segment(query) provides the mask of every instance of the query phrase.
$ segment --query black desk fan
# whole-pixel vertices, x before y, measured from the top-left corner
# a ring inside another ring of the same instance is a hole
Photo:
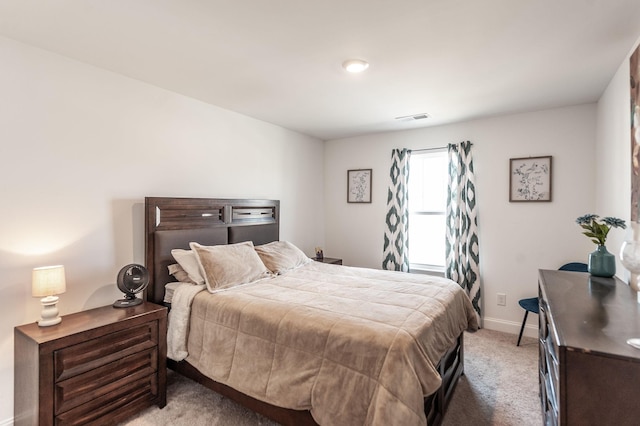
[[[124,308],[138,305],[142,303],[142,299],[136,298],[136,294],[143,291],[147,286],[149,282],[149,274],[147,270],[144,266],[137,264],[130,264],[123,267],[119,272],[117,278],[117,286],[125,295],[125,299],[120,299],[114,302],[113,306],[117,308]]]

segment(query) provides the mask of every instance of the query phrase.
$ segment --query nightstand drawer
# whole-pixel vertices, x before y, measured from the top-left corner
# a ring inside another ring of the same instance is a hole
[[[155,347],[126,357],[103,366],[62,381],[56,384],[55,394],[55,411],[56,415],[106,394],[114,392],[132,382],[136,382],[149,376],[157,370],[157,350]]]
[[[81,374],[140,351],[157,346],[158,336],[157,323],[152,322],[119,331],[66,348],[54,352],[55,366],[55,380],[60,381]]]
[[[55,426],[88,425],[99,425],[112,424],[112,422],[106,420],[109,414],[120,411],[125,411],[128,407],[135,406],[144,406],[146,402],[153,400],[157,394],[158,388],[157,375],[151,375],[136,380],[125,385],[119,388],[115,391],[101,396],[86,403],[59,415],[55,419]]]

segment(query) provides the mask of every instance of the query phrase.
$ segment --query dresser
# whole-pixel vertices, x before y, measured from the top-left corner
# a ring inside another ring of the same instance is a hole
[[[625,343],[630,338],[640,338],[640,306],[636,301],[636,293],[624,283],[616,278],[593,277],[586,273],[561,271],[539,270],[540,313],[539,318],[539,363],[540,393],[544,425],[640,425],[640,350]]]
[[[166,405],[166,342],[167,308],[145,302],[140,305],[126,308],[102,307],[64,316],[60,324],[48,327],[39,327],[35,322],[14,328],[14,425],[51,425],[116,424],[146,407],[155,404],[162,408]]]

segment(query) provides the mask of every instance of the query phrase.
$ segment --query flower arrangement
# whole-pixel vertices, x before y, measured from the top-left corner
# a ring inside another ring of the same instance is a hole
[[[625,221],[614,217],[605,217],[599,220],[599,216],[594,214],[587,214],[576,219],[576,223],[582,227],[585,231],[583,234],[590,238],[596,245],[604,246],[606,241],[607,236],[611,228],[612,227],[625,229],[626,227]]]

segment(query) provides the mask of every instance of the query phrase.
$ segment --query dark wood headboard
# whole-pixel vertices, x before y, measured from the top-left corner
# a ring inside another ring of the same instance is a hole
[[[175,248],[189,249],[189,242],[197,242],[204,245],[230,244],[245,241],[251,241],[257,245],[279,240],[279,200],[237,199],[181,198],[145,197],[145,240],[146,266],[150,275],[150,282],[145,293],[145,300],[162,305],[166,283],[173,281],[168,272],[167,266],[175,262],[170,251]]]

